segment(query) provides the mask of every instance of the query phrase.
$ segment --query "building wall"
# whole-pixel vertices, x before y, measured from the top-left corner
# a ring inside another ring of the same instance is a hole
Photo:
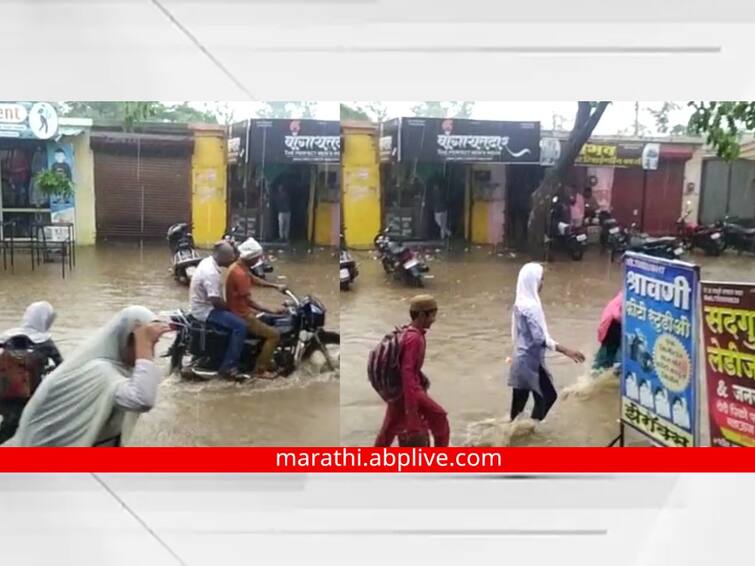
[[[487,170],[491,172],[491,183],[496,187],[489,196],[490,200],[475,199],[473,188],[471,220],[471,240],[473,244],[491,245],[503,242],[505,211],[506,164],[483,164],[473,166],[473,171],[482,171]],[[472,177],[474,184],[474,173]]]
[[[343,221],[349,246],[358,249],[368,249],[372,247],[374,237],[380,231],[381,221],[380,177],[376,134],[374,130],[344,127],[343,131],[344,137],[343,142],[344,146],[342,162],[342,185]]]
[[[192,158],[192,210],[193,236],[198,247],[209,247],[223,236],[227,227],[226,141],[224,132],[219,129],[194,129],[195,140],[194,151]]]
[[[77,245],[95,245],[96,236],[95,194],[94,185],[94,154],[90,147],[90,133],[88,129],[75,136],[63,136],[59,141],[63,144],[72,144],[74,153],[75,205],[75,228]]]

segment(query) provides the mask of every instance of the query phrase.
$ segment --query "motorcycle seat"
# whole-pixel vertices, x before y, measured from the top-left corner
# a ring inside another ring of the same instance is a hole
[[[672,244],[676,242],[676,238],[666,236],[668,237],[640,237],[641,244],[648,245],[661,245]]]
[[[755,228],[751,228],[740,226],[735,226],[729,225],[726,229],[731,232],[743,235],[755,237]]]

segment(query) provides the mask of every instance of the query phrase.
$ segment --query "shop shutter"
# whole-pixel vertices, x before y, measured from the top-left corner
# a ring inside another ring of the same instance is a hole
[[[191,222],[191,197],[190,156],[143,155],[139,158],[135,155],[125,155],[95,150],[95,187],[97,236],[99,240],[116,239],[164,239],[168,228],[176,222]]]

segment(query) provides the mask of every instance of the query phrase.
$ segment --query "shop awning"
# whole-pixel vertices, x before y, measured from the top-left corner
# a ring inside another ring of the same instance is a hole
[[[402,118],[381,123],[379,143],[381,162],[452,162],[475,163],[483,162],[529,164],[540,164],[540,122],[482,121],[478,120],[431,118]]]

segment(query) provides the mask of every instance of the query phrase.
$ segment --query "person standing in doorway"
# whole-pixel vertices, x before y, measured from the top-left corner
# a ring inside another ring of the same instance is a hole
[[[436,176],[431,182],[431,187],[434,211],[434,219],[439,229],[440,239],[447,239],[451,234],[448,228],[448,197],[445,185],[445,179]]]
[[[544,281],[543,266],[537,263],[527,263],[521,268],[518,278],[515,303],[512,314],[512,339],[514,347],[514,355],[510,372],[509,384],[513,389],[510,417],[513,422],[524,409],[531,392],[534,398],[534,407],[530,418],[537,422],[544,420],[557,398],[552,376],[545,365],[545,350],[557,351],[577,363],[582,363],[586,360],[583,354],[555,342],[549,334],[539,294]]]
[[[275,192],[275,203],[278,219],[279,237],[281,241],[289,242],[290,238],[291,208],[289,186],[284,180],[277,184]]]
[[[429,429],[434,441],[434,446],[449,446],[450,429],[446,411],[427,394],[430,383],[422,371],[425,357],[426,343],[425,335],[434,323],[437,315],[438,307],[436,300],[431,295],[419,295],[410,300],[410,323],[403,332],[400,342],[399,365],[402,388],[402,395],[395,400],[388,403],[382,427],[375,441],[375,446],[384,447],[391,446],[395,438],[401,434],[402,444],[418,446],[424,443]]]

